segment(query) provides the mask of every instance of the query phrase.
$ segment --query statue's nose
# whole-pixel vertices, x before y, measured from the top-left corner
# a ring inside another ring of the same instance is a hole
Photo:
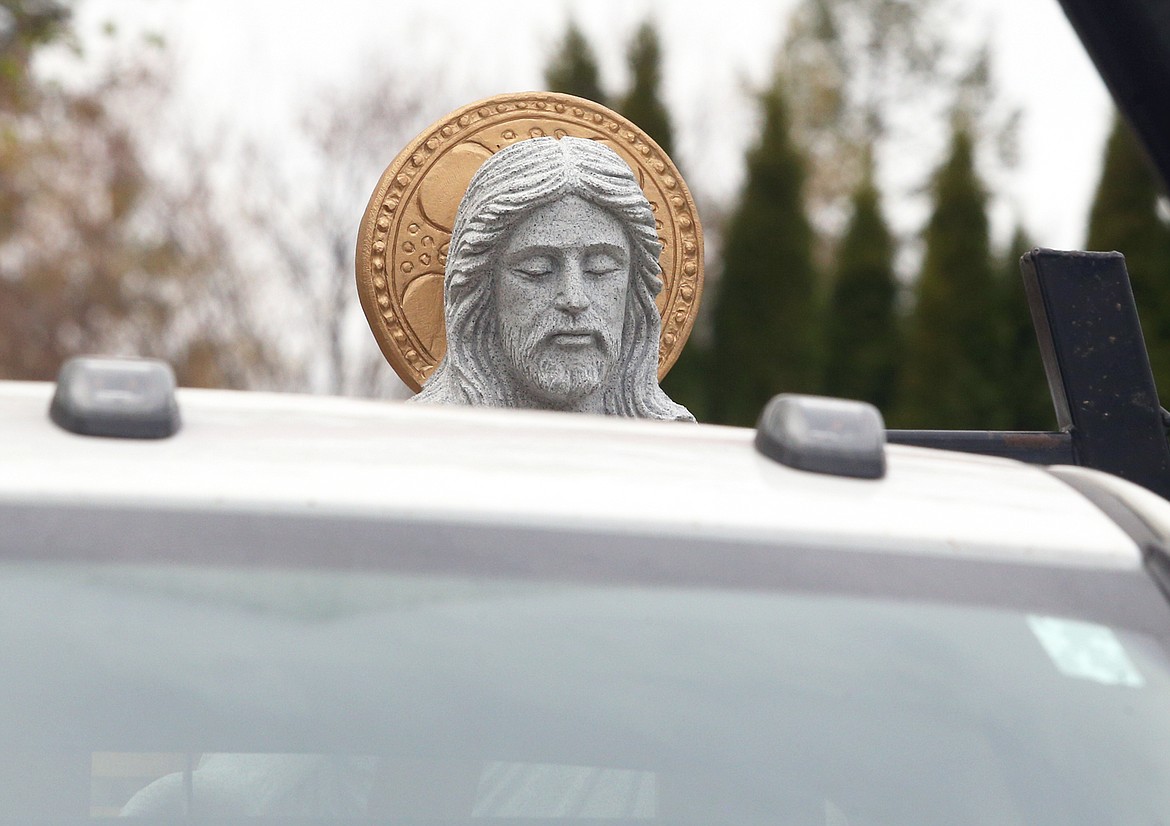
[[[575,316],[587,309],[591,303],[585,287],[585,275],[581,266],[576,262],[569,262],[562,274],[556,299],[556,308]]]

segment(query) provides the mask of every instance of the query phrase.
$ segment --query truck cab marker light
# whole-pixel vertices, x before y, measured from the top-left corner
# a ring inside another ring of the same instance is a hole
[[[157,439],[172,436],[180,427],[180,417],[175,395],[176,381],[170,365],[160,360],[85,356],[70,359],[61,368],[49,412],[51,420],[66,431],[82,435],[140,439]]]

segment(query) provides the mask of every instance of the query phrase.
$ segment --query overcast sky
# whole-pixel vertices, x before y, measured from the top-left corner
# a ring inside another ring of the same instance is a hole
[[[388,66],[415,78],[436,75],[445,88],[459,90],[466,102],[492,94],[540,87],[542,68],[571,13],[596,47],[609,88],[625,87],[624,47],[630,33],[648,15],[657,22],[664,46],[665,95],[676,124],[678,154],[694,188],[729,201],[742,179],[742,152],[756,124],[744,84],[761,84],[767,76],[793,0],[657,0],[510,0],[506,3],[429,0],[410,4],[364,0],[293,2],[273,0],[82,0],[77,9],[82,30],[94,30],[100,20],[116,19],[124,30],[144,26],[164,34],[181,70],[179,91],[194,122],[228,123],[274,146],[318,88],[350,82],[359,72]],[[1074,248],[1082,243],[1089,200],[1096,183],[1110,108],[1108,96],[1054,0],[956,0],[955,28],[969,37],[991,38],[997,77],[1005,99],[1023,108],[1022,163],[999,187],[1005,193],[995,216],[1002,235],[1012,220],[1022,219],[1038,244]],[[911,231],[921,215],[895,206],[893,219],[903,233]],[[913,158],[907,161],[924,176],[934,158]],[[444,103],[432,115],[437,120],[448,109]]]

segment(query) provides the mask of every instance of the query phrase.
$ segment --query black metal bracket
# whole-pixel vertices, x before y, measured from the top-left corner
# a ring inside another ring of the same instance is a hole
[[[1170,89],[1170,5],[1162,0],[1059,0],[1066,15],[1109,90],[1118,108],[1133,128],[1148,152],[1164,183],[1170,185],[1170,108],[1166,104]]]
[[[888,442],[1002,456],[1043,464],[1074,464],[1109,472],[1170,498],[1170,447],[1123,256],[1116,252],[1075,252],[1035,249],[1021,257],[1021,272],[1060,431],[1051,433],[897,430],[887,431]]]

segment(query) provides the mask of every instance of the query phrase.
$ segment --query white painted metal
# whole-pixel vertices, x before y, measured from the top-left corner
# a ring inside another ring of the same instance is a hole
[[[47,415],[52,385],[0,382],[0,501],[112,504],[126,502],[173,508],[374,515],[380,518],[469,523],[503,523],[592,531],[601,529],[653,535],[683,535],[915,553],[952,554],[1093,566],[1136,567],[1141,563],[1136,545],[1094,505],[1042,469],[1005,460],[889,445],[887,476],[877,481],[839,478],[785,468],[755,452],[750,429],[567,414],[432,406],[272,394],[180,390],[182,429],[173,439],[142,441],[75,436],[52,425]]]
[[[1123,502],[1163,541],[1170,542],[1170,502],[1147,489],[1121,478],[1094,469],[1072,466],[1057,466],[1052,469],[1058,477],[1073,480],[1080,478],[1104,489]]]

